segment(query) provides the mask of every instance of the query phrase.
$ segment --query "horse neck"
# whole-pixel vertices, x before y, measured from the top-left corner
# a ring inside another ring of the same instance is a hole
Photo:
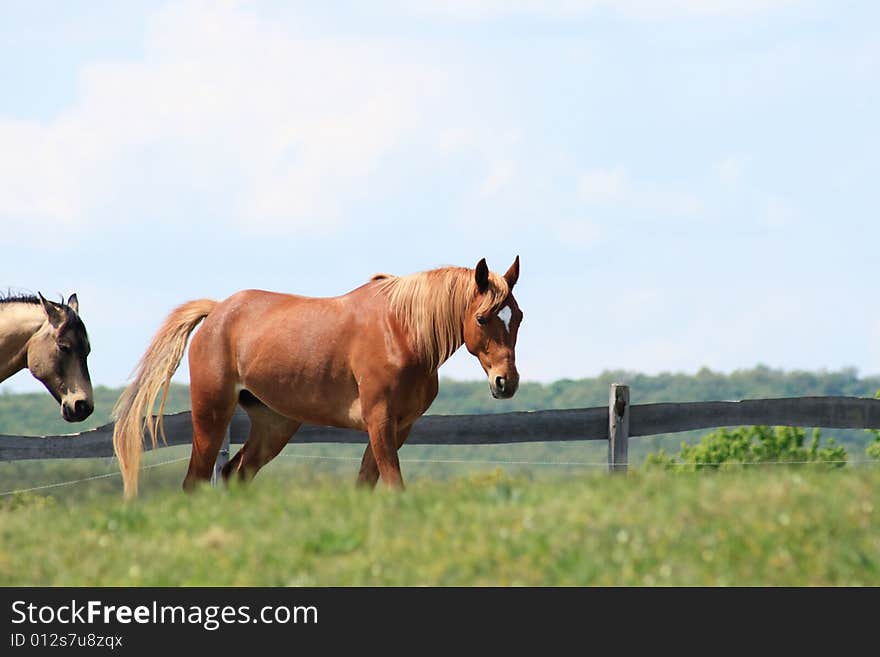
[[[386,291],[391,310],[406,326],[416,357],[423,361],[427,369],[435,372],[463,343],[463,317],[470,294],[470,272],[462,268],[445,268],[402,277],[392,277],[377,279],[380,287]]]
[[[27,344],[31,337],[41,328],[45,321],[45,316],[39,304],[19,303],[0,304],[0,382],[27,366]]]

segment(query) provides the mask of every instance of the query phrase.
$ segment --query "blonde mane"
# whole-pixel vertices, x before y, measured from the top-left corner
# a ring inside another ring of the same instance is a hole
[[[380,291],[386,294],[392,311],[410,333],[413,348],[425,361],[433,372],[463,344],[463,322],[468,305],[477,293],[474,270],[460,267],[445,267],[400,277],[383,274],[374,276],[371,280],[376,282]],[[510,291],[506,279],[490,271],[488,289],[476,311],[479,314],[486,314],[500,306],[508,296]]]

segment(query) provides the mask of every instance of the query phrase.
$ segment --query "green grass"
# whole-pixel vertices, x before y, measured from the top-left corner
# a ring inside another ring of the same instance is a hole
[[[270,586],[453,585],[759,585],[880,585],[879,469],[767,466],[722,473],[633,472],[625,476],[583,472],[560,474],[523,470],[507,472],[478,470],[434,478],[429,464],[404,464],[410,487],[402,494],[357,491],[352,485],[356,464],[345,460],[326,468],[283,456],[249,486],[204,490],[189,496],[178,491],[185,462],[145,472],[143,497],[129,505],[120,501],[118,479],[110,478],[48,491],[51,495],[29,493],[0,498],[0,585],[168,585],[266,585]],[[147,457],[162,460],[179,453],[168,448]]]

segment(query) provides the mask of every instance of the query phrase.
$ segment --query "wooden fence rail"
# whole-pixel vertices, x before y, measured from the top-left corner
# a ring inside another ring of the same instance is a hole
[[[425,415],[415,423],[407,443],[426,445],[498,444],[545,441],[601,440],[609,443],[609,470],[626,470],[629,437],[652,435],[730,426],[765,425],[859,429],[880,429],[880,399],[846,397],[815,397],[674,403],[630,404],[628,386],[614,384],[611,388],[609,407],[474,415]],[[112,423],[98,428],[77,434],[43,437],[0,436],[0,461],[36,459],[112,457]],[[366,443],[366,436],[363,432],[304,424],[292,439],[297,443]],[[165,416],[164,421],[168,446],[190,444],[192,435],[191,415],[187,412]],[[242,443],[247,435],[250,421],[242,411],[237,411],[230,426],[231,442]]]

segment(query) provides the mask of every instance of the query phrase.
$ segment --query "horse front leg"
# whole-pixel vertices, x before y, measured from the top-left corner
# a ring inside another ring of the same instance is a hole
[[[397,451],[397,421],[386,412],[371,413],[367,426],[370,444],[369,448],[372,452],[379,474],[387,487],[397,489],[403,489],[403,483]],[[362,464],[362,472],[365,465]]]
[[[357,481],[358,486],[371,489],[374,488],[380,475],[378,466],[373,453],[372,445],[368,443],[365,449],[360,468]],[[411,430],[412,424],[406,427],[398,429],[396,439],[396,449],[399,450],[405,442]]]

